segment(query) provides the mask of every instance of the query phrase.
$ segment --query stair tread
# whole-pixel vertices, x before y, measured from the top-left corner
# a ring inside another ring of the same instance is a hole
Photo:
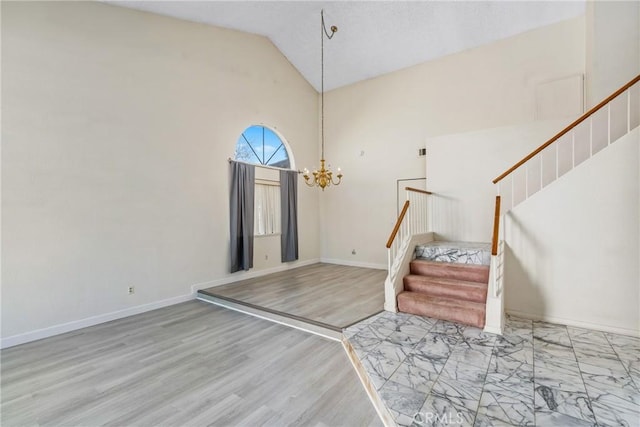
[[[490,265],[476,264],[466,264],[451,262],[436,261],[432,261],[425,259],[416,258],[410,262],[412,263],[439,267],[443,265],[447,265],[447,268],[466,270],[488,270]]]
[[[438,241],[433,241],[425,244],[417,245],[414,250],[416,258],[431,260],[437,262],[454,263],[478,265],[489,265],[491,256],[490,250],[492,246],[488,243],[464,242]]]
[[[483,289],[488,287],[488,283],[461,280],[437,276],[422,275],[410,274],[405,276],[406,279],[410,279],[433,284],[448,286],[459,286],[479,288]]]
[[[448,298],[444,297],[436,297],[416,292],[404,291],[398,294],[398,299],[405,293],[404,297],[410,297],[418,299],[423,303],[428,303],[436,305],[446,306],[455,308],[466,309],[473,308],[471,309],[485,310],[487,304],[472,301]]]

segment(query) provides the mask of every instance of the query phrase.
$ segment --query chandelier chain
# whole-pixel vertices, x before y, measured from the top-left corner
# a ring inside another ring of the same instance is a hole
[[[328,32],[326,26],[324,19],[324,11],[325,10],[321,9],[321,148],[321,159],[324,159],[324,39],[325,35],[330,41],[337,31],[337,26],[330,26],[331,33]]]
[[[321,153],[320,168],[310,173],[305,167],[303,174],[304,179],[306,184],[311,187],[317,186],[324,190],[327,186],[334,185],[339,185],[343,176],[340,169],[337,170],[336,181],[331,170],[325,166],[324,151],[324,40],[325,36],[330,40],[338,30],[337,26],[330,26],[330,34],[327,30],[324,19],[324,10],[321,9],[321,95]]]

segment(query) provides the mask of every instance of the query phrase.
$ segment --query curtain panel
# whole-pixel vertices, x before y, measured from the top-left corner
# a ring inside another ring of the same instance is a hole
[[[297,214],[297,181],[298,175],[297,171],[290,171],[280,170],[280,177],[281,227],[281,262],[290,262],[298,259],[298,237]]]
[[[230,168],[230,273],[242,270],[248,270],[253,267],[254,210],[255,174],[255,166],[253,165],[230,161]]]

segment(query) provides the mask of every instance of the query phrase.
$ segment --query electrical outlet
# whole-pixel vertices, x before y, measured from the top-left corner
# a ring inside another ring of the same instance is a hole
[[[352,255],[356,255],[356,250],[354,249],[352,249],[352,253],[351,251]]]
[[[128,289],[128,293],[129,295],[134,294],[135,290],[135,287],[133,286],[129,286]]]

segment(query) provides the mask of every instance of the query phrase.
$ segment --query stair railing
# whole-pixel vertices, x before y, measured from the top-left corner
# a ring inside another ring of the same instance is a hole
[[[403,257],[407,250],[412,236],[425,233],[427,232],[430,225],[428,213],[428,196],[432,194],[431,192],[410,187],[405,187],[407,200],[406,200],[386,244],[388,259],[388,275],[385,286],[394,286]],[[395,293],[387,289],[386,295],[393,295],[395,299]],[[387,301],[395,307],[395,302]]]
[[[635,129],[640,123],[640,74],[634,78],[539,147],[534,150],[495,179],[493,183],[498,185],[498,195],[502,195],[509,200],[508,207],[503,213],[507,212],[533,194],[558,178],[611,143]],[[509,176],[509,181],[503,182]],[[505,186],[509,190],[504,192]]]
[[[571,170],[581,162],[589,158],[606,146],[635,129],[640,123],[640,74],[634,78],[539,147],[526,156],[492,181],[497,187],[497,194],[507,199],[508,203],[503,203],[505,213],[537,191],[554,181],[563,174]],[[576,156],[581,151],[587,152],[579,154],[583,159]],[[503,182],[509,176],[510,181]],[[588,146],[579,146],[588,143]]]
[[[491,266],[491,274],[493,278],[489,285],[491,286],[490,292],[493,297],[498,297],[502,289],[504,266],[504,241],[499,238],[500,234],[501,210],[501,196],[497,195],[495,203],[494,220],[492,243],[492,248],[491,253],[492,257]]]
[[[492,250],[485,330],[490,332],[501,333],[504,326],[504,238],[504,229],[501,225],[507,212],[534,193],[549,184],[621,137],[629,133],[640,125],[640,74],[630,81],[572,123],[493,180],[497,187],[492,244]],[[576,156],[582,150],[581,159]],[[561,164],[563,153],[565,164]],[[507,204],[501,201],[507,198]],[[510,181],[504,181],[508,177]]]

